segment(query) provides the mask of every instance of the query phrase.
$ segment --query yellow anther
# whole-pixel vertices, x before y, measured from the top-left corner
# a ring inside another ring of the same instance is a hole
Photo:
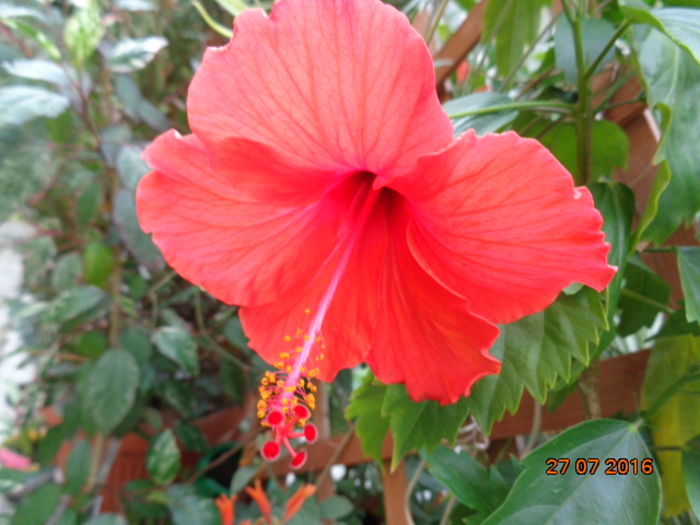
[[[304,341],[308,341],[310,338],[310,336],[308,335],[304,335],[303,339]]]
[[[277,380],[276,384],[278,387],[282,387],[284,385],[284,381],[280,379],[278,380]]]
[[[287,335],[286,334],[283,338],[284,342],[291,342],[292,338],[291,336]]]
[[[316,337],[315,341],[316,343],[320,343],[322,339],[321,339],[320,335],[319,337]]]
[[[275,364],[274,362],[274,367],[280,369],[281,369],[285,366],[283,362],[276,362]]]
[[[295,332],[295,336],[296,335],[298,336],[302,334],[302,330],[299,328],[297,328]]]
[[[305,314],[308,315],[312,312],[311,311],[310,308],[305,308],[304,311]]]
[[[268,381],[267,377],[263,377],[261,380],[261,384],[264,385],[268,385],[269,383],[269,379]]]
[[[286,388],[285,386],[285,391],[289,392],[293,392],[295,389],[295,387],[293,386],[287,386]]]
[[[299,346],[294,349],[296,353],[300,353],[302,352],[302,348],[303,347]]]
[[[287,398],[283,398],[281,401],[283,405],[287,405],[289,401]]]
[[[287,352],[283,352],[279,354],[279,357],[282,359],[288,359],[290,358],[290,354]]]
[[[297,383],[297,386],[303,388],[304,386],[304,379],[302,378],[300,378]]]
[[[289,365],[286,368],[286,372],[289,373],[291,373],[293,368],[291,367],[293,366]]]

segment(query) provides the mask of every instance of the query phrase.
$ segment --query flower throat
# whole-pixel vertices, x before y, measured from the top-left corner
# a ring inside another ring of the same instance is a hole
[[[279,354],[280,360],[274,364],[276,371],[265,373],[260,382],[259,390],[260,398],[257,405],[257,416],[261,421],[261,425],[270,429],[269,440],[261,447],[261,454],[267,461],[273,461],[279,457],[283,446],[291,456],[291,467],[298,470],[307,460],[307,451],[295,451],[290,440],[304,437],[308,443],[312,443],[318,438],[318,429],[309,420],[316,404],[315,395],[317,388],[311,380],[319,374],[317,363],[324,359],[325,345],[321,331],[324,319],[352,254],[381,192],[371,188],[372,176],[368,181],[367,174],[360,174],[363,179],[349,208],[353,218],[349,232],[339,247],[343,250],[337,265],[313,315],[310,308],[305,308],[304,313],[310,318],[307,332],[298,327],[295,334],[283,336],[290,349]],[[309,363],[314,346],[318,347],[313,364]]]

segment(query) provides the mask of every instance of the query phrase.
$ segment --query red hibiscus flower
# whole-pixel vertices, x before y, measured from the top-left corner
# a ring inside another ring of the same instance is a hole
[[[426,46],[402,13],[376,0],[282,0],[275,4],[269,17],[260,9],[247,10],[236,18],[232,42],[221,48],[208,49],[189,89],[187,108],[192,134],[183,137],[173,130],[157,138],[144,153],[152,171],[140,181],[137,195],[139,220],[169,262],[182,276],[224,302],[241,305],[240,316],[252,348],[279,370],[263,377],[259,415],[274,435],[262,454],[273,460],[284,446],[293,454],[293,467],[303,464],[306,454],[293,452],[288,438],[316,438],[316,429],[307,423],[313,404],[313,375],[330,382],[339,370],[366,361],[379,379],[387,383],[404,383],[413,400],[457,401],[482,376],[499,372],[499,362],[487,352],[499,333],[496,323],[507,323],[545,308],[573,281],[602,290],[616,271],[605,262],[609,248],[600,230],[602,221],[586,188],[575,188],[569,174],[539,142],[510,133],[478,137],[471,131],[454,140],[451,125],[436,97],[432,59]]]

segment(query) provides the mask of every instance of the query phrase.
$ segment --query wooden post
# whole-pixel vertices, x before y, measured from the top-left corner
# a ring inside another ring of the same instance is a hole
[[[384,469],[382,476],[384,495],[383,494],[386,519],[387,525],[410,525],[405,515],[404,508],[404,499],[407,487],[405,465],[403,460],[399,465],[394,472],[390,472],[390,465],[388,461],[384,463]]]

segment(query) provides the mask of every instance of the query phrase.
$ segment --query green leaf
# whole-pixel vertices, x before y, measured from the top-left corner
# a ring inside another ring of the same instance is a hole
[[[52,279],[54,288],[58,291],[63,291],[76,286],[83,272],[82,262],[80,256],[76,253],[72,252],[62,256],[57,260]]]
[[[150,170],[142,159],[142,155],[144,148],[138,145],[132,144],[128,144],[120,149],[116,159],[116,165],[117,171],[124,186],[134,191],[138,183],[143,176]]]
[[[166,326],[156,330],[153,336],[153,341],[159,351],[168,358],[177,363],[184,369],[193,375],[199,374],[199,366],[197,352],[197,345],[191,336],[182,328],[174,326]]]
[[[687,335],[700,336],[700,323],[692,322],[688,322],[687,319],[684,308],[672,312],[674,313],[667,317],[661,329],[652,339],[662,339],[660,338],[682,335]]]
[[[333,520],[342,518],[351,513],[354,509],[353,504],[346,498],[342,496],[333,496],[319,503],[319,509],[320,517],[323,519]]]
[[[686,314],[688,322],[696,322],[700,321],[700,247],[677,247],[678,264],[683,292],[685,301]]]
[[[100,241],[95,241],[88,244],[83,255],[84,273],[84,278],[87,283],[98,287],[105,288],[115,265],[115,259],[112,249]]]
[[[10,525],[45,525],[48,520],[52,515],[58,505],[62,492],[60,487],[52,483],[39,487],[30,494],[19,506],[12,517]]]
[[[84,440],[78,440],[74,445],[68,458],[65,471],[66,481],[65,487],[67,491],[74,495],[79,495],[83,485],[87,479],[90,470],[91,454],[90,445]]]
[[[86,62],[92,55],[101,41],[105,31],[101,21],[98,3],[94,0],[91,0],[85,3],[84,7],[78,9],[66,22],[64,28],[64,41],[70,52],[72,60],[77,68],[82,68]]]
[[[382,406],[382,415],[389,418],[389,422],[393,438],[393,445],[391,469],[395,469],[406,454],[413,450],[425,449],[430,453],[445,438],[451,443],[455,440],[458,430],[466,418],[468,412],[466,398],[461,398],[457,403],[446,405],[441,405],[435,401],[428,401],[417,403],[410,399],[404,385],[389,385]]]
[[[206,437],[200,428],[188,421],[183,419],[178,421],[175,426],[175,431],[178,438],[182,443],[185,449],[201,453],[206,451],[209,447]]]
[[[636,459],[640,462],[651,455],[635,425],[623,421],[600,419],[586,422],[569,429],[528,455],[523,462],[525,469],[518,477],[512,489],[503,503],[482,525],[525,523],[546,523],[550,525],[589,525],[595,523],[610,523],[611,517],[616,525],[657,525],[660,511],[660,485],[658,476],[655,471],[651,474],[606,475],[605,459],[610,458]],[[569,458],[572,464],[564,475],[546,475],[548,458]],[[601,462],[594,474],[576,474],[575,461],[579,458],[600,458]]]
[[[509,491],[509,487],[500,474],[495,468],[486,469],[466,452],[458,453],[444,447],[439,447],[435,452],[427,457],[430,473],[439,481],[463,504],[470,508],[475,510],[482,519],[490,514],[502,503]]]
[[[104,299],[104,292],[100,289],[93,286],[81,286],[66,290],[58,295],[51,305],[49,315],[49,319],[56,324],[63,324],[76,318],[81,315],[94,309]]]
[[[635,22],[647,24],[662,32],[678,45],[684,49],[694,57],[696,62],[700,65],[700,8],[663,8],[650,10],[648,6],[639,0],[619,0],[620,8],[625,15]]]
[[[574,360],[587,366],[589,358],[589,349],[597,344],[601,331],[606,327],[605,312],[600,295],[586,288],[571,296],[561,295],[555,303],[543,311],[502,327],[501,335],[491,349],[491,354],[502,361],[501,373],[485,377],[474,385],[468,401],[470,410],[483,432],[489,435],[494,422],[501,419],[506,410],[512,413],[518,408],[525,387],[541,404],[546,401],[548,391],[560,380],[569,381],[572,377],[572,364]]]
[[[219,513],[214,504],[212,499],[200,497],[195,491],[193,487],[186,485],[175,485],[168,488],[167,491],[170,512],[175,525],[221,525],[221,519]]]
[[[172,430],[168,429],[151,439],[151,442],[146,460],[146,467],[149,474],[155,483],[162,485],[166,485],[172,482],[175,478],[180,469],[181,463],[181,455]]]
[[[61,60],[61,54],[53,41],[44,32],[29,24],[17,19],[6,18],[2,20],[3,24],[22,33],[33,40],[42,47],[52,60]]]
[[[618,126],[610,121],[602,120],[595,120],[592,125],[592,156],[591,171],[592,181],[612,174],[616,168],[626,168],[628,159],[629,143],[626,133]],[[541,141],[574,176],[575,180],[579,180],[578,153],[577,133],[574,124],[565,123],[559,125],[542,137]]]
[[[129,412],[136,398],[136,394],[139,382],[139,367],[130,353],[120,349],[111,349],[104,353],[89,373],[86,383],[83,401],[97,427],[104,433],[109,433],[122,421]]]
[[[376,382],[372,374],[368,373],[361,386],[354,390],[351,396],[350,402],[346,410],[346,417],[357,420],[355,432],[359,437],[364,455],[372,458],[379,462],[382,460],[381,448],[389,428],[389,418],[382,415],[382,408],[387,387]]]
[[[625,267],[624,282],[624,287],[618,303],[618,314],[620,318],[617,328],[617,332],[621,336],[631,335],[644,327],[650,327],[656,319],[659,313],[667,303],[670,294],[670,290],[666,282],[651,271],[639,261],[633,260]],[[652,304],[657,302],[659,306]]]
[[[56,525],[79,525],[79,515],[74,509],[68,508],[63,513],[55,524]],[[125,525],[124,523],[119,525]]]
[[[248,381],[245,371],[235,363],[228,359],[222,359],[219,366],[221,385],[224,391],[231,397],[234,402],[239,403],[243,401],[247,389]]]
[[[60,88],[71,87],[71,80],[66,71],[60,64],[49,60],[41,59],[19,59],[2,63],[2,68],[11,75],[22,78],[47,82]]]
[[[104,52],[108,67],[116,73],[129,73],[143,68],[151,62],[155,57],[157,53],[167,46],[168,42],[165,38],[158,36],[153,36],[149,37],[136,39],[127,38],[119,41],[115,44],[106,48]]]
[[[77,199],[76,208],[76,218],[79,226],[83,227],[89,224],[96,216],[103,201],[103,187],[101,181],[95,180],[87,184],[82,193]]]
[[[246,466],[242,466],[237,469],[231,481],[230,493],[234,495],[243,490],[250,482],[256,474],[258,470],[258,465],[248,465]]]
[[[233,317],[224,325],[223,332],[224,337],[231,343],[241,350],[248,349],[248,338],[245,336],[239,317]]]
[[[119,337],[119,346],[130,352],[142,369],[146,365],[152,353],[153,348],[149,336],[149,332],[145,329],[137,325],[133,325],[126,328]]]
[[[689,447],[683,451],[682,464],[684,481],[687,495],[694,513],[700,519],[700,435],[689,443]]]
[[[137,122],[144,122],[155,130],[164,131],[170,127],[168,120],[160,110],[143,97],[136,82],[128,75],[114,75],[114,86],[118,97],[124,106],[124,111],[129,117]],[[142,149],[138,147],[140,156]],[[145,166],[142,160],[140,165]]]
[[[123,517],[118,515],[112,514],[101,514],[94,517],[85,523],[84,525],[127,525],[127,523]]]
[[[648,410],[655,406],[655,412],[647,416],[655,446],[659,448],[684,446],[688,441],[700,433],[700,379],[684,385],[679,390],[670,390],[688,375],[690,371],[700,363],[700,337],[686,335],[658,339],[652,350],[642,391],[642,410]],[[662,474],[665,516],[674,516],[690,508],[682,478],[681,454],[674,450],[658,450],[657,454]],[[658,404],[663,401],[663,405],[658,408]]]
[[[571,84],[576,84],[578,77],[577,63],[572,28],[565,16],[560,16],[556,24],[554,40],[556,65],[559,69],[563,70],[566,78]],[[582,23],[582,31],[584,63],[587,70],[613,36],[615,32],[614,26],[606,20],[597,18],[583,18]],[[609,50],[596,71],[600,71],[605,64],[616,56],[614,47]]]
[[[38,121],[19,127],[0,127],[0,188],[0,221],[4,221],[18,208],[24,205],[31,195],[40,190],[51,178],[54,172],[50,150],[43,138],[45,134],[43,130],[42,122]],[[25,269],[25,275],[32,276],[29,269]]]
[[[647,202],[638,222],[637,230],[635,232],[631,246],[635,248],[641,239],[646,239],[645,234],[649,226],[657,215],[659,210],[659,203],[661,196],[666,189],[671,179],[670,167],[668,162],[664,160],[658,163],[654,180],[651,190],[647,198]]]
[[[41,117],[56,117],[65,111],[69,105],[69,100],[65,96],[40,87],[19,85],[0,87],[0,127],[11,125],[20,125],[33,119]]]
[[[495,56],[499,73],[504,76],[508,75],[519,61],[525,50],[537,37],[542,7],[548,3],[544,0],[531,0],[527,1],[511,0],[489,0],[484,17],[484,27],[482,35],[482,44],[495,38]]]
[[[81,355],[88,357],[98,357],[103,354],[107,347],[107,338],[104,332],[99,330],[89,330],[78,335],[75,341],[75,351]]]
[[[700,149],[687,145],[700,143],[700,128],[697,124],[697,116],[700,112],[700,69],[691,57],[662,34],[652,29],[641,45],[638,56],[643,81],[646,87],[648,105],[658,110],[656,115],[661,124],[662,136],[660,149],[655,160],[659,162],[666,160],[670,168],[671,178],[666,189],[660,196],[657,215],[645,233],[644,238],[660,244],[683,223],[689,223],[700,209]]]
[[[127,189],[121,189],[117,194],[115,202],[114,219],[119,234],[126,247],[139,262],[151,270],[158,270],[164,268],[164,261],[160,252],[148,236],[141,229],[137,219],[133,192]]]
[[[618,267],[617,273],[607,289],[608,299],[608,320],[612,326],[613,317],[616,311],[630,249],[632,221],[635,211],[635,201],[634,194],[628,186],[615,182],[607,183],[596,183],[589,185],[596,207],[603,216],[603,230],[606,242],[611,245],[611,250],[608,256],[608,263]]]
[[[179,381],[171,380],[162,384],[158,390],[158,394],[171,406],[177,410],[184,417],[190,417],[194,415],[195,409],[195,394],[191,386],[186,383]]]
[[[469,129],[474,129],[477,134],[481,135],[496,131],[509,124],[517,117],[518,111],[513,110],[501,111],[485,114],[481,114],[459,117],[458,115],[514,102],[511,98],[504,94],[484,92],[485,93],[475,93],[454,99],[443,104],[444,110],[453,121],[455,136]]]

